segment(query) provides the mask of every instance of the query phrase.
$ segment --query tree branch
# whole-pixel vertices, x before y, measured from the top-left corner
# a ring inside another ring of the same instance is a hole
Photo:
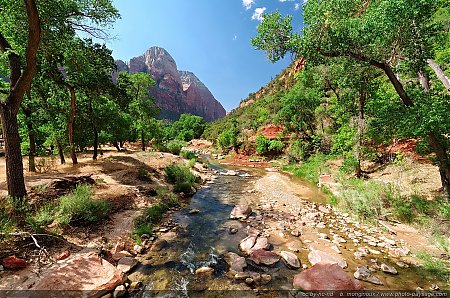
[[[433,70],[437,76],[438,78],[443,84],[447,90],[448,93],[450,90],[450,80],[445,74],[441,68],[439,64],[437,64],[434,60],[430,59],[427,59],[427,63]]]

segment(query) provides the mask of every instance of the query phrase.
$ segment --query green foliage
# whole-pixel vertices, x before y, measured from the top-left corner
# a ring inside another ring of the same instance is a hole
[[[92,188],[88,185],[79,185],[71,194],[62,197],[59,202],[56,217],[57,222],[61,224],[92,222],[96,222],[104,219],[108,217],[111,207],[111,206],[107,201],[95,200],[91,198],[92,194]]]
[[[264,156],[269,154],[269,148],[271,143],[269,139],[268,139],[263,136],[258,136],[256,139],[256,152],[260,155]]]
[[[142,167],[138,169],[138,179],[142,181],[150,181],[150,174],[147,169],[146,169]]]
[[[169,152],[175,155],[179,155],[181,151],[182,147],[186,146],[187,144],[186,142],[177,140],[172,140],[167,143],[166,147],[168,151]]]
[[[450,281],[450,264],[446,261],[438,259],[425,252],[421,251],[417,253],[416,252],[416,257],[423,261],[423,269],[442,280],[447,282]]]
[[[16,225],[15,223],[9,214],[4,210],[0,210],[0,234],[7,234],[13,232],[15,229]],[[2,237],[3,236],[0,236],[0,240]]]
[[[186,150],[184,150],[180,152],[180,154],[183,158],[191,160],[192,159],[196,159],[196,156],[194,152]]]
[[[184,141],[189,141],[196,138],[200,138],[203,133],[205,129],[205,123],[202,117],[189,114],[182,114],[179,119],[172,124],[169,129],[170,137],[176,139]]]
[[[166,180],[170,183],[174,184],[174,192],[182,192],[186,194],[192,194],[193,186],[198,182],[198,178],[193,174],[191,172],[189,168],[185,166],[179,165],[170,165],[165,168]]]
[[[226,149],[235,148],[237,145],[237,132],[234,128],[223,131],[220,135],[219,135],[217,140],[219,145],[222,149]]]
[[[326,169],[325,163],[327,159],[326,155],[318,154],[317,155],[310,157],[307,161],[303,163],[293,171],[294,175],[305,179],[315,184],[319,182],[318,178],[320,174],[324,173]]]
[[[282,141],[278,139],[273,139],[275,140],[271,140],[268,150],[276,153],[278,154],[282,152],[285,146],[285,145]]]

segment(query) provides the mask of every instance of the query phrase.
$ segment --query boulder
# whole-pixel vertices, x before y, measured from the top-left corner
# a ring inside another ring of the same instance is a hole
[[[399,273],[398,272],[395,267],[387,265],[383,263],[382,262],[380,269],[381,267],[381,271],[383,271],[383,272],[395,275]]]
[[[124,285],[121,285],[117,287],[116,288],[113,293],[113,297],[115,298],[118,297],[122,297],[126,295],[127,291]]]
[[[118,263],[117,268],[118,269],[122,272],[125,273],[127,273],[133,269],[138,263],[138,261],[132,257],[130,257],[126,256],[126,257],[121,258]]]
[[[224,258],[227,263],[230,267],[230,270],[234,272],[243,272],[247,265],[245,258],[238,255],[232,252],[228,252],[230,253],[225,254]]]
[[[4,258],[2,261],[4,268],[9,269],[18,269],[25,268],[28,266],[28,262],[23,259],[19,258],[14,255]]]
[[[252,208],[250,206],[244,205],[236,205],[232,210],[230,215],[230,219],[247,219],[252,212]]]
[[[277,254],[273,252],[260,249],[261,250],[255,250],[251,252],[250,257],[249,259],[258,265],[262,264],[263,265],[270,266],[276,264],[280,259],[280,258]]]
[[[299,269],[301,266],[300,262],[297,256],[294,254],[290,252],[286,251],[281,251],[281,253],[280,254],[282,259],[288,268],[293,269]]]
[[[293,287],[296,289],[300,289],[308,291],[322,291],[326,290],[339,291],[360,291],[364,289],[361,283],[348,275],[341,267],[336,264],[321,262],[299,274],[295,275],[293,283]]]
[[[251,252],[252,247],[255,245],[257,238],[256,236],[249,236],[240,241],[239,248],[244,252],[247,254],[250,254]]]
[[[255,244],[254,245],[251,249],[253,252],[253,250],[257,250],[261,249],[266,250],[270,247],[270,243],[269,245],[268,240],[266,237],[258,237]]]
[[[379,285],[383,285],[383,284],[377,277],[372,275],[369,269],[365,266],[359,266],[358,265],[357,270],[354,274],[354,277],[359,280],[365,281],[374,284]]]
[[[312,250],[308,255],[308,259],[312,265],[314,265],[320,262],[324,262],[335,263],[339,265],[340,267],[345,269],[347,266],[347,262],[344,260],[338,257],[319,250]]]
[[[196,269],[195,274],[202,277],[211,277],[213,275],[214,271],[214,269],[210,267],[205,267],[207,266]]]
[[[151,248],[150,250],[153,251],[160,251],[168,246],[168,242],[166,240],[162,239],[156,241],[155,242]]]
[[[60,263],[55,265],[42,275],[40,279],[31,289],[38,291],[89,291],[89,296],[98,296],[106,291],[112,291],[124,282],[124,277],[122,273],[110,263],[100,257],[94,252],[82,254],[65,262],[62,266]],[[75,295],[73,292],[71,295]]]

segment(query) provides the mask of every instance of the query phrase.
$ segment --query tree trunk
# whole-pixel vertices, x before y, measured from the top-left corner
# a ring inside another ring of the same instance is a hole
[[[450,89],[450,80],[445,74],[442,70],[439,64],[438,64],[433,60],[428,58],[427,63],[433,70],[437,76],[438,78],[443,84],[447,90],[448,92]]]
[[[424,71],[419,71],[418,73],[418,77],[421,85],[422,87],[426,93],[429,93],[430,91],[429,79],[427,75]]]
[[[142,151],[145,151],[146,150],[145,137],[144,130],[141,130],[141,137],[142,147]]]
[[[450,198],[450,161],[445,148],[435,133],[431,132],[428,135],[428,140],[429,144],[433,151],[436,155],[436,158],[438,162],[439,169],[441,177],[442,187],[445,194]]]
[[[357,137],[357,141],[356,145],[355,156],[357,161],[355,175],[357,178],[361,178],[363,174],[361,167],[361,163],[362,155],[361,150],[363,141],[364,127],[364,113],[365,103],[367,98],[367,94],[365,90],[361,90],[360,92],[360,96],[358,104],[358,118]]]
[[[32,113],[31,109],[26,108],[22,108],[25,115],[26,124],[27,126],[27,130],[29,141],[29,171],[32,172],[36,172],[36,166],[35,159],[36,151],[35,134],[33,130],[33,125],[31,121],[31,117]]]
[[[121,150],[119,146],[119,144],[116,140],[115,142],[114,140],[113,145],[120,153]]]
[[[25,197],[27,193],[26,191],[23,170],[23,163],[20,144],[21,143],[18,128],[18,124],[16,114],[3,104],[1,107],[1,114],[2,130],[5,137],[5,148],[6,170],[6,177],[8,192],[9,195],[16,198],[20,198]]]
[[[90,96],[89,101],[89,110],[91,118],[91,124],[94,135],[94,147],[93,160],[97,160],[98,154],[99,137],[98,132],[96,125],[92,103],[92,99]]]
[[[400,97],[402,101],[406,106],[410,107],[414,105],[413,101],[411,99],[407,94],[403,86],[395,74],[392,69],[387,63],[383,63],[381,68],[385,73],[394,87],[397,93]]]
[[[58,150],[58,152],[60,159],[61,164],[65,164],[65,158],[62,145],[61,144],[58,140],[56,142]]]
[[[64,85],[68,88],[70,93],[71,99],[71,105],[70,116],[69,120],[68,127],[70,154],[72,161],[73,165],[74,165],[78,164],[75,147],[74,140],[74,126],[76,111],[76,96],[75,92],[74,87],[66,83]]]

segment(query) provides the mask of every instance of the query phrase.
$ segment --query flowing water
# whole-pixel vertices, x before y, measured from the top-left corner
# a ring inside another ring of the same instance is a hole
[[[159,233],[158,239],[166,239],[168,243],[166,247],[160,251],[150,251],[145,257],[147,261],[140,266],[137,271],[145,282],[144,297],[223,297],[226,290],[226,297],[245,296],[253,297],[258,290],[260,295],[265,290],[287,290],[283,292],[271,292],[270,296],[289,296],[293,278],[300,271],[290,270],[281,262],[270,268],[255,267],[248,263],[248,270],[270,275],[272,279],[270,283],[265,286],[260,285],[249,287],[242,281],[238,282],[227,276],[228,266],[222,256],[229,251],[242,255],[238,248],[240,240],[247,236],[246,230],[252,226],[252,221],[243,221],[229,220],[229,215],[235,204],[256,204],[259,199],[258,194],[245,191],[253,187],[255,181],[263,175],[264,171],[246,168],[245,170],[237,170],[238,176],[218,175],[214,182],[206,185],[193,196],[188,206],[179,211],[172,213],[170,219],[176,228],[168,232]],[[290,178],[290,183],[297,185],[301,193],[307,193],[299,197],[308,200],[309,204],[318,205],[324,202],[324,196],[318,192],[316,187],[310,185],[298,179]],[[424,286],[423,276],[418,275],[416,271],[409,269],[400,269],[401,279],[405,289],[413,289],[418,285]],[[353,257],[353,252],[357,250],[357,246],[349,243],[341,256],[346,259],[352,272],[356,266],[364,262],[370,265],[370,256],[365,260],[356,261]],[[389,276],[381,276],[385,287],[371,287],[375,289],[399,289],[399,277]],[[276,248],[286,247],[286,242],[298,239],[286,233],[280,240],[271,236],[270,241]],[[196,270],[203,267],[209,267],[214,269],[213,276],[207,277],[196,274]],[[303,263],[307,263],[308,245],[304,245],[297,254]],[[225,172],[229,169],[212,165],[213,170]],[[313,232],[311,236],[315,243],[321,242],[316,240],[317,232]],[[329,226],[329,220],[334,223],[330,216],[322,220]],[[319,232],[329,233],[331,229],[327,228]],[[390,261],[385,257],[377,261],[383,262]],[[231,233],[230,229],[236,229],[238,233]],[[276,195],[276,186],[273,191]],[[396,261],[392,259],[391,264]]]

